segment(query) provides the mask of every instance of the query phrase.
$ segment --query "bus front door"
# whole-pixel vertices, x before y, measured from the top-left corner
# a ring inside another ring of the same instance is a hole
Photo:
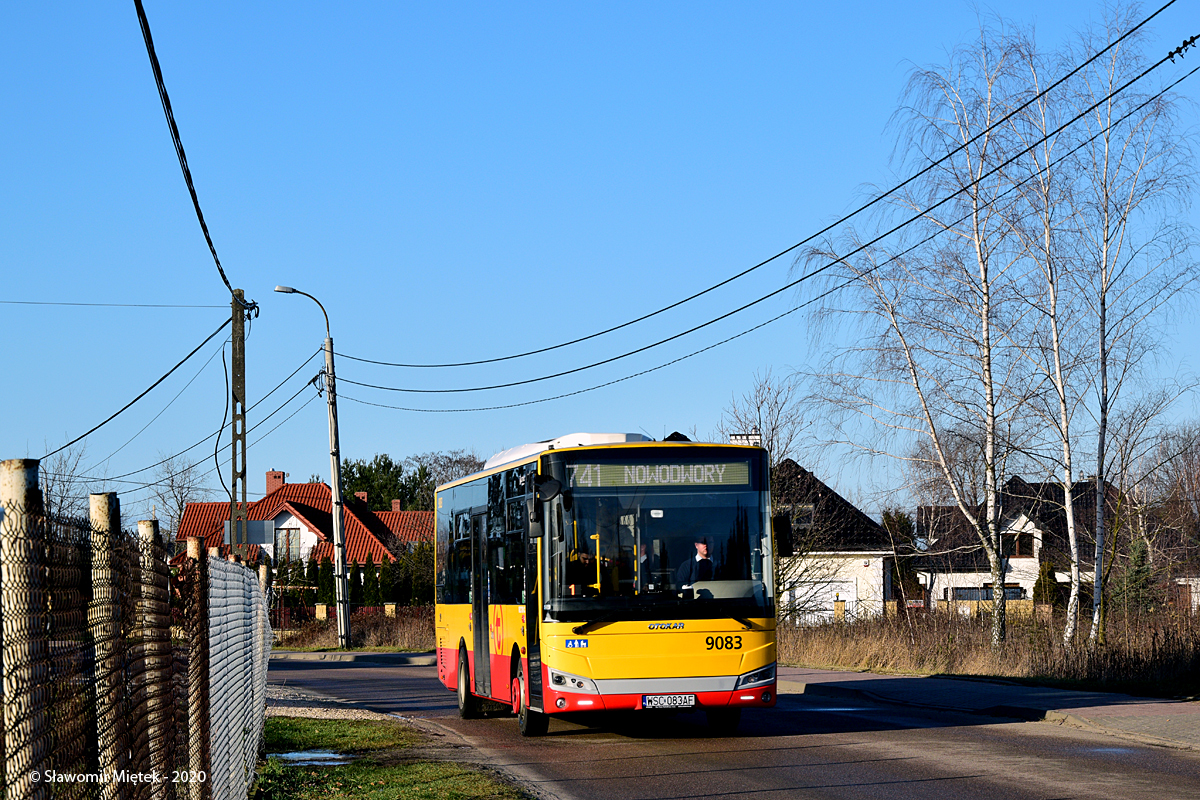
[[[471,518],[471,540],[473,588],[472,618],[474,658],[474,693],[479,696],[491,697],[490,666],[490,629],[488,544],[486,514],[473,514]]]

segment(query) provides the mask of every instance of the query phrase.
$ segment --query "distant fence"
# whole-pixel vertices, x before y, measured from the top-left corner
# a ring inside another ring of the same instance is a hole
[[[4,800],[48,800],[52,798],[115,800],[221,800],[246,797],[261,739],[270,633],[262,590],[255,575],[244,567],[209,556],[196,547],[174,581],[156,521],[141,521],[137,534],[121,531],[118,498],[112,493],[91,495],[91,519],[46,518],[37,484],[37,460],[0,461],[0,673],[2,677],[0,776]],[[171,586],[180,594],[183,627],[171,628]]]

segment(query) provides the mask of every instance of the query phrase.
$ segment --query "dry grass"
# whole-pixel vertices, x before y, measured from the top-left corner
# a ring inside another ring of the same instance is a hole
[[[808,627],[781,627],[779,631],[779,660],[783,663],[812,667],[930,675],[935,674],[1002,677],[1153,696],[1186,697],[1200,696],[1200,617],[1162,613],[1133,616],[1114,615],[1108,622],[1108,645],[1088,648],[1086,622],[1074,646],[1066,648],[1061,645],[1062,620],[1009,619],[1007,642],[999,649],[992,648],[990,616],[965,617],[946,613],[924,613],[903,617],[876,618]]]
[[[388,617],[382,611],[368,610],[355,613],[350,617],[352,648],[399,650],[423,652],[434,649],[435,643],[433,605],[396,608],[396,617]],[[306,622],[299,630],[277,644],[277,649],[312,650],[337,649],[337,633],[335,624],[331,621]]]

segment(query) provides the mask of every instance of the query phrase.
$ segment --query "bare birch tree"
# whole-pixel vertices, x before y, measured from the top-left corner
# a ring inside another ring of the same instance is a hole
[[[1090,140],[1081,152],[1082,181],[1073,194],[1073,213],[1081,222],[1079,258],[1084,292],[1095,319],[1095,358],[1094,399],[1096,467],[1095,572],[1091,641],[1095,642],[1100,631],[1106,535],[1106,494],[1110,416],[1123,388],[1136,376],[1156,344],[1155,327],[1162,322],[1162,309],[1197,280],[1197,266],[1189,259],[1190,233],[1174,214],[1190,191],[1194,172],[1189,144],[1178,124],[1178,98],[1135,88],[1113,95],[1116,89],[1145,69],[1144,39],[1137,33],[1088,66],[1074,83],[1077,109],[1099,104],[1083,119],[1081,135]],[[1096,51],[1136,24],[1137,6],[1113,7],[1104,23],[1083,32],[1071,52],[1077,55]]]
[[[1002,169],[1009,147],[1003,130],[992,128],[1009,111],[1017,55],[1008,36],[984,27],[972,46],[955,49],[944,67],[915,70],[898,114],[901,124],[899,147],[907,169],[934,166],[891,205],[894,212],[921,215],[887,249],[863,248],[853,232],[843,239],[841,252],[861,251],[858,256],[843,259],[834,245],[807,253],[810,265],[832,260],[839,265],[830,279],[851,289],[831,296],[842,305],[826,304],[816,317],[823,324],[838,318],[854,320],[856,331],[870,333],[867,342],[842,348],[822,371],[814,397],[868,425],[867,452],[879,454],[911,452],[911,446],[888,446],[882,439],[924,439],[930,467],[939,472],[955,505],[977,535],[990,565],[993,598],[992,641],[996,647],[1006,639],[1005,554],[1001,536],[999,486],[1029,391],[1027,366],[1013,349],[1024,310],[1016,304],[1019,254],[1008,221],[1013,213],[1010,179]],[[974,502],[955,470],[949,431],[967,432],[981,443],[982,502]],[[951,201],[929,210],[948,196]]]
[[[1083,303],[1071,274],[1078,226],[1072,213],[1071,194],[1078,181],[1078,161],[1072,157],[1077,140],[1073,129],[1058,131],[1071,110],[1066,87],[1042,95],[1052,58],[1039,51],[1031,33],[1016,38],[1029,105],[1009,122],[1020,157],[1010,173],[1020,197],[1017,214],[1010,221],[1029,265],[1027,285],[1031,322],[1028,341],[1015,342],[1049,391],[1034,396],[1029,408],[1040,417],[1048,440],[1045,452],[1061,487],[1068,544],[1070,584],[1063,641],[1066,646],[1073,643],[1078,629],[1081,579],[1079,535],[1076,525],[1073,420],[1082,402],[1087,381],[1081,370],[1083,344],[1086,340]]]

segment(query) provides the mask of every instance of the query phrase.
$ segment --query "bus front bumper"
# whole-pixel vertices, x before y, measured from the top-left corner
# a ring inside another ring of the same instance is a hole
[[[544,710],[549,714],[564,714],[569,711],[639,711],[652,709],[680,711],[701,711],[705,709],[732,708],[772,708],[775,704],[775,681],[768,684],[721,691],[667,692],[658,687],[649,692],[592,693],[560,691],[551,686],[544,686],[545,700]]]

